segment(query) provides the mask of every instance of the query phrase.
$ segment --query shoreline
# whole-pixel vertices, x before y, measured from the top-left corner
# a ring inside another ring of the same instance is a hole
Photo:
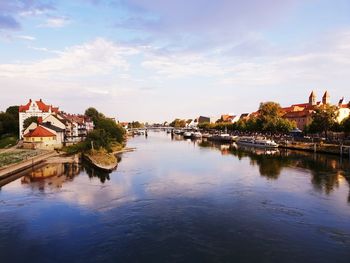
[[[30,168],[34,167],[38,165],[46,162],[50,157],[56,156],[59,154],[58,153],[54,151],[50,151],[50,152],[45,153],[20,162],[9,165],[3,168],[1,168],[0,173],[0,181],[1,181],[7,178]]]
[[[278,148],[285,149],[296,150],[310,152],[325,154],[328,154],[337,155],[341,157],[345,158],[349,155],[350,158],[350,146],[344,145],[328,144],[310,143],[306,143],[294,142],[292,143],[281,143]],[[340,148],[342,147],[346,147],[344,149]]]

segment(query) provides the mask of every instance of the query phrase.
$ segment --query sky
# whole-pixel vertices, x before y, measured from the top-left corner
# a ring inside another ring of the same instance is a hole
[[[306,102],[313,89],[320,98],[327,89],[334,103],[344,96],[347,103],[350,99],[350,0],[175,0],[63,0],[59,1],[39,0],[0,0],[0,110],[5,110],[8,106],[24,104],[30,99],[41,99],[67,112],[82,113],[91,106],[111,117],[124,121],[135,120],[153,122],[171,121],[175,118],[194,118],[200,116],[218,116],[226,113],[237,114],[256,111],[262,101],[277,101],[283,106]]]

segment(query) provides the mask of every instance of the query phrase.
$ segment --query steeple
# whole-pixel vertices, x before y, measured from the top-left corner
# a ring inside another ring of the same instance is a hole
[[[322,99],[322,103],[325,104],[329,104],[330,102],[330,96],[328,92],[329,91],[326,91],[323,96]]]
[[[316,105],[316,93],[315,95],[314,91],[312,91],[309,97],[309,105],[312,106]]]
[[[339,100],[338,105],[340,107],[341,107],[344,101],[344,97],[343,97]]]

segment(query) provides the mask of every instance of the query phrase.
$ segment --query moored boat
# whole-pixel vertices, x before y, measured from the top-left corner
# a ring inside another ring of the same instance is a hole
[[[226,133],[222,134],[220,134],[214,135],[208,138],[208,140],[216,141],[221,142],[232,142],[233,140],[232,136]]]
[[[192,138],[197,139],[202,138],[202,134],[199,132],[195,132],[193,133],[192,134]]]
[[[192,132],[184,132],[183,135],[184,138],[191,138],[192,136]]]
[[[251,146],[255,147],[268,148],[278,148],[279,145],[275,142],[273,140],[265,139],[257,139],[253,137],[241,137],[237,140],[237,144],[240,145]]]

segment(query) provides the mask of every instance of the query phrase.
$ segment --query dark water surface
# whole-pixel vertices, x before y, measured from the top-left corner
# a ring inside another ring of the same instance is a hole
[[[161,132],[149,134],[148,139],[137,137],[128,141],[129,147],[137,147],[137,151],[124,154],[116,171],[110,174],[99,173],[91,169],[67,164],[47,165],[3,187],[0,191],[0,262],[85,262],[260,262],[350,262],[350,232],[349,161],[345,159],[341,162],[337,156],[316,155],[299,152],[283,152],[275,153],[256,150],[238,150],[234,147],[215,145],[205,142],[196,143],[182,140],[171,140],[170,135]]]

